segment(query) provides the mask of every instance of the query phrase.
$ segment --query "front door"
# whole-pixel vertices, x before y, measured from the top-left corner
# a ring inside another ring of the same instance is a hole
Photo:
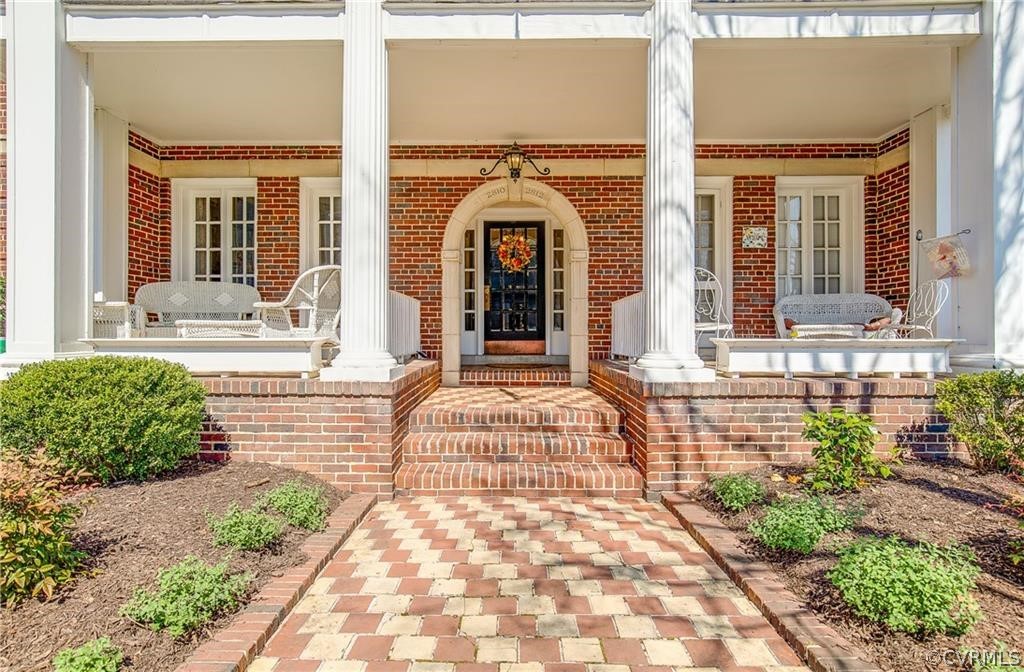
[[[544,222],[509,222],[484,222],[484,257],[485,265],[484,294],[485,354],[545,354]]]

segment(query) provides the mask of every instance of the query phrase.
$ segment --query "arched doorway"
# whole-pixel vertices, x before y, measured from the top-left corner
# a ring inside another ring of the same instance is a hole
[[[507,178],[485,183],[466,196],[454,210],[446,227],[442,251],[442,384],[458,386],[461,363],[460,339],[463,332],[463,244],[466,227],[474,226],[478,215],[487,209],[509,204],[525,204],[545,209],[564,230],[568,271],[568,292],[567,321],[571,378],[573,386],[586,386],[588,379],[588,246],[585,227],[576,210],[564,195],[547,185],[530,179],[521,179],[515,182]]]

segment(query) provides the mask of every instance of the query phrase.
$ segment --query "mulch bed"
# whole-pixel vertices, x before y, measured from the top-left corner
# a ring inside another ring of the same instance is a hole
[[[927,672],[958,669],[934,658],[946,650],[957,651],[965,647],[980,651],[993,650],[997,642],[1004,642],[1010,651],[1024,652],[1024,565],[1016,567],[1007,560],[1007,540],[1024,538],[1014,516],[997,508],[1010,495],[1024,495],[1024,485],[1001,474],[980,474],[960,463],[908,460],[889,480],[877,481],[857,493],[833,497],[838,504],[863,508],[867,512],[854,531],[828,536],[817,550],[808,556],[766,550],[745,530],[751,521],[760,516],[761,506],[735,515],[722,510],[706,485],[695,494],[700,502],[736,532],[747,553],[770,564],[785,585],[804,601],[805,605],[863,651],[871,661],[883,669],[904,672]],[[893,632],[856,615],[846,605],[825,574],[836,563],[834,549],[862,535],[893,536],[941,544],[960,543],[973,548],[982,569],[975,594],[985,617],[967,634],[958,638],[947,636],[918,637]],[[795,493],[802,489],[784,478],[802,474],[806,467],[765,467],[751,474],[765,485],[770,500],[780,493]]]
[[[307,559],[298,549],[309,533],[289,527],[275,547],[259,552],[246,552],[214,547],[206,521],[206,513],[222,514],[233,501],[248,507],[255,498],[283,482],[297,478],[324,485],[312,477],[284,468],[260,463],[232,462],[218,465],[190,462],[159,480],[97,488],[73,496],[83,511],[75,536],[76,545],[90,554],[86,573],[47,602],[28,600],[14,609],[0,609],[0,671],[21,672],[49,670],[52,657],[62,648],[77,646],[96,637],[109,636],[125,653],[124,669],[133,672],[169,672],[188,657],[210,633],[232,620],[227,615],[192,637],[180,640],[138,626],[117,615],[120,607],[140,587],[153,588],[157,570],[172,565],[192,554],[212,563],[228,557],[233,571],[248,571],[256,575],[249,592],[251,596],[274,575]],[[345,494],[325,485],[332,510],[343,499]]]

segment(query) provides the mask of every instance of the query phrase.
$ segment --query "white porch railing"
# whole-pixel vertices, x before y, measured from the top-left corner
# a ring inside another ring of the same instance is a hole
[[[389,350],[391,355],[401,362],[413,357],[420,349],[420,301],[396,291],[389,290],[389,344]]]
[[[643,354],[643,342],[644,338],[643,325],[643,293],[639,292],[612,303],[611,346],[611,355],[615,357],[638,358]]]

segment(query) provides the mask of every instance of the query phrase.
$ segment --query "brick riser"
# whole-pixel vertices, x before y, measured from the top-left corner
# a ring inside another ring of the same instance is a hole
[[[467,386],[539,387],[567,387],[571,385],[571,375],[568,367],[552,367],[541,369],[503,369],[481,366],[468,366],[462,368],[460,372],[460,384]]]
[[[427,496],[450,494],[505,496],[587,496],[640,497],[642,485],[640,474],[630,466],[630,446],[619,433],[621,422],[619,411],[589,390],[553,387],[515,390],[482,388],[441,388],[410,414],[409,433],[402,442],[402,464],[395,476],[396,493]]]
[[[629,449],[624,439],[616,433],[556,433],[536,432],[514,433],[488,432],[452,432],[448,433],[415,433],[408,436],[404,445],[405,463],[465,463],[469,462],[514,463],[518,462],[551,463],[569,462],[586,463],[629,464]]]
[[[643,492],[640,474],[628,465],[580,464],[541,464],[529,463],[511,464],[465,463],[461,464],[405,464],[398,471],[395,482],[396,494],[416,496],[438,496],[449,494],[476,496],[510,496],[533,497],[549,496],[639,498]]]

